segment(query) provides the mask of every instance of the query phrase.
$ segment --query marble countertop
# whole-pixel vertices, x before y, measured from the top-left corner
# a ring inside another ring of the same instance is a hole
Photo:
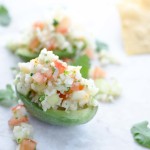
[[[106,68],[109,77],[116,77],[122,86],[123,91],[121,97],[117,100],[109,104],[99,103],[99,108],[98,112],[92,121],[84,125],[73,127],[63,127],[50,125],[42,122],[30,116],[30,122],[34,128],[34,137],[38,144],[37,150],[144,150],[144,148],[135,143],[130,132],[132,125],[138,122],[146,120],[150,121],[150,59],[150,55],[128,56],[125,54],[123,49],[120,32],[120,27],[119,16],[115,5],[118,0],[105,0],[107,1],[97,0],[82,1],[74,0],[71,1],[63,0],[54,1],[50,0],[28,0],[24,1],[16,0],[11,1],[9,0],[0,0],[0,3],[5,3],[11,12],[12,20],[12,24],[7,28],[0,28],[0,71],[1,76],[0,83],[0,88],[4,88],[7,83],[12,83],[13,80],[10,68],[15,66],[19,60],[5,49],[5,45],[9,38],[14,36],[22,26],[34,19],[43,17],[45,12],[46,12],[53,7],[57,7],[59,5],[70,9],[87,28],[91,32],[100,39],[108,43],[110,48],[113,53],[117,54],[122,63],[120,66],[110,66]],[[0,150],[15,150],[16,145],[12,138],[12,133],[7,124],[7,122],[11,115],[10,109],[0,106]]]

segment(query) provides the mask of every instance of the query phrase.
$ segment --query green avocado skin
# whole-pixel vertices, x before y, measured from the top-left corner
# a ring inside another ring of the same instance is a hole
[[[30,59],[34,59],[39,56],[39,53],[35,53],[29,52],[31,51],[26,48],[22,48],[24,47],[16,49],[16,52],[15,52],[17,56],[19,56],[23,61],[27,61],[25,62],[32,60]],[[62,59],[65,58],[73,58],[75,55],[75,51],[74,49],[72,53],[67,52],[67,50],[62,50],[64,51],[58,50],[54,50],[56,51],[53,51],[55,55],[56,55],[60,56],[58,57]]]
[[[51,109],[46,111],[46,112],[41,109],[38,105],[32,102],[27,98],[18,92],[17,93],[18,97],[22,100],[26,108],[30,114],[42,121],[46,122],[50,124],[64,126],[73,126],[87,123],[88,122],[94,117],[98,109],[98,106],[89,107],[81,110],[73,111],[71,111],[55,110]]]
[[[23,61],[27,61],[26,62],[31,60],[37,57],[38,57],[39,53],[32,53],[28,50],[25,48],[21,48],[16,51],[16,55],[18,55]]]
[[[75,57],[76,53],[76,51],[77,50],[73,49],[73,52],[69,53],[71,52],[67,52],[67,50],[62,50],[64,51],[60,50],[54,50],[53,52],[54,54],[59,56],[60,59],[68,58],[72,58]]]

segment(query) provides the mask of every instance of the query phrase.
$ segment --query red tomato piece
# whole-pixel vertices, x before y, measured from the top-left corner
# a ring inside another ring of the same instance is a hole
[[[20,145],[20,150],[35,150],[36,148],[36,144],[38,144],[34,141],[30,139],[23,139]]]

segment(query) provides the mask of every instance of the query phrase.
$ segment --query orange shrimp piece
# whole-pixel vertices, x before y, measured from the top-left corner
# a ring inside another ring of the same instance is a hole
[[[38,46],[40,43],[39,39],[37,37],[35,38],[31,41],[29,45],[29,49],[33,50],[38,47]]]
[[[84,88],[84,86],[79,83],[75,83],[77,84],[73,84],[71,88],[72,91],[77,91],[85,89]]]
[[[13,112],[22,108],[23,107],[25,106],[22,104],[18,104],[18,105],[12,108],[12,110]]]
[[[51,51],[55,49],[56,48],[55,44],[52,44],[48,46],[47,49],[47,50]]]
[[[12,127],[18,125],[20,125],[22,123],[26,123],[30,120],[27,119],[29,118],[25,116],[24,117],[18,118],[19,119],[13,118],[8,121],[9,126]]]
[[[48,78],[46,79],[51,79],[52,77],[52,73],[53,73],[52,69],[49,69],[45,74],[44,72],[44,76]]]
[[[104,78],[106,76],[106,72],[102,69],[99,67],[95,67],[92,74],[93,79],[102,78]]]
[[[34,74],[32,78],[34,79],[34,81],[40,84],[42,84],[46,82],[47,78],[41,73],[38,72]]]
[[[94,58],[94,54],[93,50],[89,49],[87,49],[86,48],[85,53],[90,59],[93,59]]]
[[[34,28],[38,28],[42,30],[44,28],[45,24],[44,23],[39,21],[40,22],[35,22],[33,25]]]
[[[36,148],[36,144],[38,144],[34,141],[30,139],[23,139],[20,145],[20,150],[35,150]]]
[[[63,33],[61,34],[66,34],[68,31],[70,24],[70,19],[68,17],[64,17],[56,28],[56,32]]]
[[[55,63],[55,67],[59,70],[59,74],[63,73],[66,69],[66,68],[61,62],[56,60],[54,63]]]

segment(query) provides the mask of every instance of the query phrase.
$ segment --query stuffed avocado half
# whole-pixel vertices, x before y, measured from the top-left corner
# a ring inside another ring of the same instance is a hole
[[[22,59],[26,61],[28,61],[34,58],[36,58],[43,48],[45,48],[50,51],[54,51],[54,54],[58,55],[60,59],[63,59],[68,58],[68,59],[77,57],[83,54],[88,53],[90,49],[91,50],[95,49],[95,43],[89,39],[90,34],[88,38],[83,31],[78,27],[75,26],[77,26],[70,17],[63,13],[62,13],[58,15],[57,12],[47,20],[37,21],[30,25],[30,27],[21,34],[20,35],[19,39],[16,38],[16,40],[12,40],[7,44],[7,48],[10,50]]]
[[[24,103],[28,111],[34,116],[43,121],[47,122],[51,124],[62,125],[77,125],[85,123],[89,121],[93,118],[96,113],[98,108],[97,103],[96,97],[98,90],[95,85],[93,80],[83,78],[80,72],[81,66],[70,66],[65,63],[58,58],[52,51],[48,51],[44,49],[37,58],[30,61],[26,63],[19,63],[20,72],[17,75],[15,81],[16,89],[18,96]]]
[[[99,106],[93,106],[85,108],[80,110],[68,111],[58,110],[50,109],[46,111],[46,112],[41,109],[37,104],[33,103],[31,103],[30,99],[26,97],[19,93],[17,93],[19,98],[22,100],[25,106],[28,110],[28,112],[40,120],[48,123],[56,125],[69,126],[82,124],[86,123],[92,119],[95,115],[97,111],[98,107]]]

